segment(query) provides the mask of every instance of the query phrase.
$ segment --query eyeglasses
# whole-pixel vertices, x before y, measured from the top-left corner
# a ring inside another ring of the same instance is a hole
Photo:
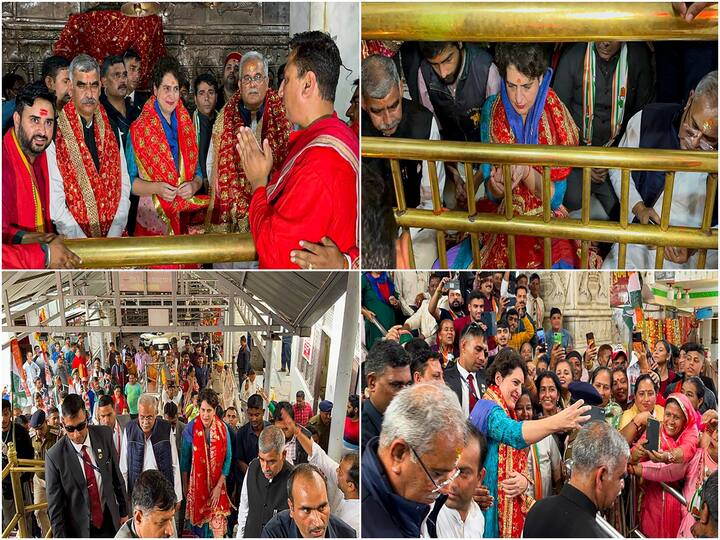
[[[63,424],[65,431],[69,433],[72,433],[76,431],[80,431],[84,430],[87,426],[87,420],[86,420],[74,426],[71,426]]]
[[[255,84],[260,84],[265,78],[264,74],[258,73],[256,75],[252,77],[248,75],[243,76],[241,79],[242,84],[246,86],[251,84],[253,82],[257,83]]]
[[[418,454],[412,446],[408,444],[408,446],[411,450],[415,457],[418,461],[426,474],[432,483],[435,487],[431,493],[435,494],[439,492],[450,484],[460,475],[460,471],[457,467],[457,464],[446,480],[439,483],[437,483],[427,468]]]
[[[704,151],[712,151],[717,150],[717,141],[713,144],[708,139],[701,130],[694,126],[694,120],[692,127],[688,122],[689,113],[693,100],[691,99],[688,103],[682,119],[682,126],[686,129],[686,134],[684,138],[690,147],[698,147]]]

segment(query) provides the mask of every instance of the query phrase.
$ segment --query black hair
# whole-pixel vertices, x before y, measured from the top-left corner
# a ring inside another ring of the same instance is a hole
[[[140,509],[144,513],[156,510],[163,511],[167,511],[174,507],[177,502],[176,496],[173,485],[170,483],[163,473],[155,469],[150,469],[142,472],[133,485],[131,501],[133,509]]]
[[[225,415],[225,412],[222,407],[218,404],[215,408],[215,412],[217,417],[221,420],[223,420]]]
[[[543,44],[531,43],[498,43],[495,50],[495,63],[498,68],[501,77],[506,80],[507,74],[507,70],[510,65],[514,65],[516,69],[528,78],[538,78],[544,75],[549,66],[549,56],[547,46]]]
[[[108,55],[103,61],[101,67],[101,77],[106,77],[110,68],[114,65],[119,64],[124,64],[124,60],[122,56],[118,55]]]
[[[658,393],[659,387],[652,378],[649,373],[642,374],[636,379],[634,387],[634,394],[637,394],[639,385],[642,381],[646,380],[650,381],[655,392]]]
[[[482,471],[484,464],[484,460],[487,454],[487,442],[485,437],[482,433],[469,419],[466,423],[466,431],[467,429],[466,441],[473,439],[478,440],[479,450],[479,457],[478,474]]]
[[[359,454],[355,452],[350,452],[343,457],[341,461],[350,461],[350,466],[348,470],[349,481],[355,485],[356,490],[360,490],[360,461]]]
[[[12,406],[9,400],[5,399],[2,399],[2,410],[5,411],[6,409],[10,411],[12,411]]]
[[[404,346],[405,350],[410,354],[411,358],[415,356],[415,355],[424,351],[429,351],[430,347],[424,339],[418,337],[414,337],[408,342]]]
[[[98,403],[97,407],[113,406],[114,408],[114,403],[112,397],[108,395],[101,395],[98,401]]]
[[[56,98],[47,88],[44,82],[37,81],[24,86],[17,95],[15,99],[15,111],[21,116],[25,107],[32,107],[35,103],[36,100],[41,99],[49,102],[53,109],[53,114],[54,114],[56,103]]]
[[[516,295],[519,290],[524,290],[526,293],[527,295],[528,291],[528,288],[524,285],[518,285],[515,287],[515,291]]]
[[[219,405],[219,397],[217,393],[212,388],[206,387],[201,390],[198,397],[198,403],[202,404],[203,401],[213,408],[217,408]]]
[[[163,414],[172,418],[176,417],[178,414],[178,408],[177,404],[173,401],[166,402],[163,408]]]
[[[152,81],[153,87],[158,88],[161,86],[163,78],[167,74],[172,74],[178,82],[178,86],[181,87],[185,81],[185,76],[178,61],[173,57],[170,56],[160,57],[153,68],[152,75]]]
[[[85,411],[85,405],[83,400],[81,396],[77,394],[69,394],[63,401],[61,407],[62,417],[73,417],[80,413],[81,411]]]
[[[25,80],[22,76],[16,73],[9,73],[4,75],[2,79],[2,89],[3,95],[7,100],[9,95],[8,92],[12,89],[16,82]]]
[[[396,264],[396,249],[397,227],[395,217],[392,209],[393,205],[391,198],[393,194],[392,189],[384,182],[382,174],[376,167],[380,167],[379,160],[362,160],[362,201],[361,230],[362,234],[361,247],[363,267],[367,268],[380,269],[394,268]]]
[[[506,320],[511,316],[517,316],[519,319],[519,314],[517,310],[516,309],[511,307],[506,312],[504,317]]]
[[[304,76],[308,71],[315,74],[321,98],[326,101],[334,102],[339,76],[340,67],[342,63],[338,47],[329,34],[319,31],[310,31],[299,33],[294,35],[289,44],[292,60],[296,67],[298,77]]]
[[[473,339],[482,337],[484,339],[486,336],[485,332],[476,322],[471,322],[463,328],[462,333],[461,331],[460,341],[468,338],[468,337]]]
[[[50,416],[51,414],[58,413],[59,415],[59,411],[57,407],[53,406],[47,409],[47,416]]]
[[[353,395],[349,396],[348,401],[350,404],[352,408],[359,408],[359,396],[355,394],[356,395]]]
[[[258,409],[262,410],[264,407],[264,403],[262,397],[258,394],[253,394],[248,398],[247,403],[247,408]]]
[[[556,373],[552,371],[546,370],[541,372],[536,376],[535,383],[536,387],[539,391],[540,384],[543,379],[550,378],[553,382],[559,394],[561,390],[561,383]]]
[[[527,376],[527,369],[526,364],[518,352],[513,349],[508,347],[501,350],[495,357],[493,362],[488,369],[486,380],[491,384],[495,384],[495,376],[498,372],[504,379],[517,368],[520,368],[523,374],[523,378]]]
[[[462,50],[462,46],[460,42],[454,41],[444,41],[442,42],[427,41],[419,43],[419,48],[422,56],[428,60],[437,56],[443,52],[448,47],[454,46],[458,48],[458,50]]]
[[[295,466],[290,473],[287,482],[287,494],[290,501],[293,502],[293,492],[292,490],[295,479],[299,476],[308,477],[314,474],[319,475],[325,485],[327,491],[327,479],[323,472],[315,465],[307,463],[302,463]]]
[[[539,274],[535,273],[532,273],[529,278],[529,281],[527,282],[531,282],[537,279],[538,281],[540,278]]]
[[[368,353],[365,361],[363,365],[365,376],[371,373],[382,374],[386,367],[395,368],[409,366],[411,361],[410,355],[398,342],[391,340],[378,340],[373,346]]]
[[[135,49],[131,48],[127,49],[123,55],[123,60],[129,60],[133,59],[142,62],[142,59],[140,55]]]
[[[693,342],[689,342],[682,345],[681,350],[685,349],[684,350],[686,353],[691,352],[697,352],[704,358],[705,351],[703,347],[699,343]]]
[[[612,371],[609,367],[605,366],[598,366],[598,367],[594,369],[591,375],[590,380],[590,384],[594,383],[596,378],[600,372],[605,371],[609,372],[611,387],[612,385]]]
[[[695,386],[696,392],[698,399],[704,399],[706,392],[706,388],[704,383],[701,378],[696,376],[691,377],[686,379],[683,384],[690,382]]]
[[[303,390],[298,390],[296,393],[296,398],[298,398],[302,397],[303,399],[305,398],[305,394]]]
[[[198,88],[201,83],[205,83],[213,87],[217,94],[219,88],[217,80],[211,73],[202,73],[195,78],[193,82],[193,93],[197,95]],[[241,336],[241,340],[246,336]]]
[[[472,290],[469,294],[467,300],[468,305],[474,300],[480,300],[484,302],[485,298],[484,294],[479,290]]]
[[[557,314],[560,315],[562,315],[562,313],[560,309],[556,307],[552,307],[550,311],[550,317]]]
[[[228,406],[225,410],[226,415],[228,411],[232,410],[236,412],[237,414],[237,409],[236,407],[231,405],[232,406]]]
[[[416,373],[423,375],[429,361],[434,360],[439,361],[442,367],[442,357],[440,353],[434,352],[428,347],[427,349],[421,350],[412,355],[411,372],[411,377]]]
[[[710,514],[710,519],[713,525],[717,528],[718,518],[718,472],[716,470],[706,479],[702,486],[701,499],[703,504],[708,506],[708,510]]]
[[[57,55],[53,55],[46,58],[43,62],[41,70],[41,80],[44,81],[46,77],[55,78],[60,70],[69,68],[70,62],[64,57]]]
[[[282,412],[283,410],[288,414],[290,418],[294,420],[294,411],[292,405],[287,401],[279,401],[276,406],[273,415],[273,420],[276,421],[282,420]]]

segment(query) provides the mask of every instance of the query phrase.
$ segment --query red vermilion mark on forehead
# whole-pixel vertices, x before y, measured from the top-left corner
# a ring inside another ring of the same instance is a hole
[[[522,80],[518,77],[517,79],[516,77],[515,84],[520,85],[524,84],[523,83]]]
[[[39,110],[41,116],[46,116],[50,113],[49,112],[47,109],[41,108],[40,111]]]

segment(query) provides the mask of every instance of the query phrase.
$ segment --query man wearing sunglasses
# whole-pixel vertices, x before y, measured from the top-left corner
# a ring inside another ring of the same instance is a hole
[[[88,416],[82,397],[76,394],[70,394],[64,400],[61,407],[62,421],[67,436],[60,439],[46,454],[45,471],[48,511],[53,537],[100,537],[104,538],[113,537],[122,524],[128,519],[126,492],[122,475],[118,465],[118,456],[113,442],[112,431],[106,426],[88,425]]]
[[[669,149],[699,152],[717,151],[718,137],[718,91],[717,70],[705,75],[688,97],[685,105],[662,103],[649,104],[631,119],[619,146],[629,148]],[[680,171],[676,172],[672,195],[665,193],[665,171],[632,171],[630,186],[628,210],[628,220],[646,224],[660,224],[664,197],[668,196],[672,198],[669,215],[669,225],[699,228],[702,224],[709,177],[706,172]],[[697,250],[680,247],[668,246],[665,250],[664,269],[688,269],[697,267]],[[631,244],[627,249],[626,267],[631,268],[654,268],[656,254],[655,247]],[[613,168],[609,174],[616,194],[621,198],[621,171]],[[609,269],[616,268],[618,246],[616,243],[602,266]],[[717,250],[708,250],[706,268],[717,268]],[[717,200],[711,205],[714,209],[710,224],[717,227]]]
[[[453,391],[443,385],[425,383],[414,385],[399,392],[389,405],[384,416],[380,436],[369,441],[362,457],[362,537],[419,537],[432,505],[440,495],[460,474],[458,464],[466,439],[466,418]]]

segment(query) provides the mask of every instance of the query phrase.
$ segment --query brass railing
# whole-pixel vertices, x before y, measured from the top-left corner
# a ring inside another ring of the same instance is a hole
[[[77,239],[65,241],[66,246],[82,259],[82,268],[109,268],[183,264],[201,264],[231,262],[253,261],[257,259],[254,243],[250,233],[210,233],[210,234],[162,236]]]
[[[618,268],[625,268],[627,243],[658,246],[655,267],[662,268],[665,247],[672,246],[699,249],[698,266],[705,267],[706,249],[717,249],[717,231],[710,228],[717,183],[716,175],[709,176],[702,226],[698,228],[669,226],[671,196],[664,198],[660,225],[646,225],[628,223],[628,205],[631,170],[672,171],[666,174],[665,193],[673,192],[675,171],[688,171],[717,173],[717,152],[696,152],[646,149],[489,144],[461,142],[364,137],[362,143],[362,157],[390,159],[397,201],[395,215],[398,226],[406,230],[415,227],[435,230],[441,267],[447,267],[447,254],[444,231],[450,230],[470,233],[474,266],[479,267],[479,234],[486,232],[508,235],[508,259],[510,269],[516,266],[514,235],[544,237],[544,266],[551,268],[551,238],[582,240],[581,267],[587,266],[590,241],[619,242]],[[506,214],[478,213],[472,204],[467,212],[442,209],[435,165],[436,161],[464,162],[468,197],[472,201],[476,192],[472,163],[490,163],[503,165],[506,201],[511,199],[510,165],[522,163],[543,167],[543,216],[513,216],[511,205],[506,205]],[[581,219],[551,219],[550,196],[550,166],[569,166],[583,168]],[[621,169],[620,222],[590,220],[590,171],[593,167]],[[400,159],[428,160],[433,198],[433,210],[407,208],[399,167]],[[411,251],[411,264],[414,268],[414,257]]]
[[[440,266],[448,267],[444,231],[452,230],[470,233],[474,265],[479,266],[479,233],[488,232],[508,235],[508,261],[511,268],[515,266],[515,235],[544,237],[544,266],[551,267],[551,238],[582,240],[581,266],[587,267],[590,241],[619,242],[618,268],[625,268],[627,243],[657,246],[655,266],[661,269],[667,245],[700,250],[697,265],[704,268],[707,249],[717,249],[717,231],[710,229],[717,184],[717,152],[690,152],[663,150],[517,145],[498,145],[444,141],[426,141],[362,137],[362,156],[390,159],[397,201],[395,214],[398,225],[407,231],[411,226],[435,230]],[[690,24],[673,12],[671,3],[607,2],[587,3],[551,2],[511,3],[453,3],[450,10],[447,3],[371,2],[362,5],[362,38],[367,39],[398,40],[451,40],[492,42],[515,41],[538,42],[578,42],[610,39],[628,41],[663,40],[717,40],[717,5],[708,7]],[[472,204],[467,212],[442,209],[435,165],[436,161],[453,161],[464,165],[468,198],[471,202],[476,191],[472,163],[503,164],[506,201],[511,197],[510,166],[515,163],[543,166],[543,216],[512,216],[512,205],[507,205],[505,215],[476,212]],[[708,179],[705,207],[701,227],[669,227],[671,197],[664,197],[660,225],[628,224],[628,200],[631,170],[666,171],[665,193],[672,193],[676,170],[714,173]],[[581,219],[551,219],[549,168],[553,166],[571,166],[583,169]],[[616,168],[621,170],[620,222],[590,220],[591,168]],[[407,208],[400,175],[399,159],[428,160],[433,206],[432,210]],[[415,267],[411,241],[410,264]]]
[[[20,475],[31,472],[33,473],[44,472],[44,461],[33,459],[18,459],[15,444],[11,442],[8,445],[8,464],[2,471],[2,481],[10,474],[15,506],[15,514],[1,534],[3,538],[8,538],[17,524],[18,528],[18,537],[28,538],[32,536],[32,531],[29,525],[26,517],[26,513],[38,510],[47,509],[49,503],[45,502],[29,505],[25,505]],[[50,531],[46,537],[51,537]]]

